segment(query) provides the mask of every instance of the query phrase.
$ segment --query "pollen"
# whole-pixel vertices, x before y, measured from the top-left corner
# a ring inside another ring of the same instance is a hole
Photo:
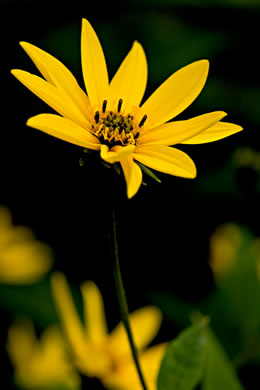
[[[107,146],[112,147],[117,145],[124,146],[131,145],[129,144],[135,145],[138,137],[140,133],[140,129],[144,124],[147,118],[147,115],[144,115],[139,124],[132,114],[125,115],[121,110],[123,101],[123,99],[119,99],[117,106],[117,111],[106,111],[107,104],[107,100],[104,100],[102,106],[102,110],[94,113],[92,128],[92,133],[99,139],[102,144],[106,144]]]

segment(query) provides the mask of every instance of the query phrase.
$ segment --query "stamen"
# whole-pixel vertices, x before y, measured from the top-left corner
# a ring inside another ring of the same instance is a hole
[[[144,124],[147,118],[147,115],[145,114],[139,124],[139,127],[142,127]]]
[[[103,103],[102,108],[102,112],[105,113],[107,104],[107,100],[104,100]]]
[[[118,114],[121,110],[122,104],[123,103],[123,99],[119,99],[118,106]]]
[[[95,116],[94,114],[94,119],[97,124],[99,121],[100,116],[99,111],[96,111]]]

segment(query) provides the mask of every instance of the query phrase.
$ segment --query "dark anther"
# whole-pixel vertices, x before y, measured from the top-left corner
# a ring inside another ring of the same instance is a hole
[[[118,106],[118,112],[122,111],[121,110],[122,105],[123,101],[123,99],[119,99]]]
[[[107,104],[107,100],[104,100],[103,103],[102,108],[102,112],[105,113]]]
[[[100,116],[99,111],[96,111],[95,116],[94,114],[94,119],[97,124],[99,122],[99,118]]]
[[[139,127],[142,127],[144,124],[147,118],[147,115],[145,114],[139,124]]]

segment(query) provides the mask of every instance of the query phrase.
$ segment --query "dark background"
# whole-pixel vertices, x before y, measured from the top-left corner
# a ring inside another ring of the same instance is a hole
[[[198,177],[194,180],[177,178],[158,173],[161,185],[146,177],[147,186],[143,186],[133,199],[127,200],[124,181],[121,177],[120,192],[117,202],[119,243],[122,271],[131,311],[151,302],[151,292],[158,290],[168,291],[187,301],[194,301],[204,298],[214,287],[213,277],[208,264],[209,237],[218,225],[231,221],[247,225],[256,235],[260,234],[258,219],[259,190],[259,170],[241,165],[234,157],[238,148],[248,146],[259,152],[260,97],[258,57],[260,9],[255,1],[191,1],[150,0],[100,3],[74,1],[69,4],[56,1],[1,1],[2,22],[1,26],[2,102],[0,156],[1,181],[0,202],[11,210],[15,223],[29,226],[38,238],[51,246],[55,256],[55,268],[64,272],[72,283],[77,284],[86,279],[94,280],[102,291],[112,326],[118,322],[119,316],[114,294],[107,236],[110,227],[111,207],[110,192],[113,185],[109,170],[94,160],[82,169],[78,163],[82,149],[27,127],[24,122],[31,116],[45,112],[52,112],[50,108],[19,83],[10,73],[10,69],[17,68],[38,73],[18,43],[23,40],[35,44],[60,59],[74,74],[83,88],[80,64],[80,44],[81,18],[85,17],[92,23],[102,43],[111,78],[135,39],[143,45],[148,58],[149,76],[146,97],[177,69],[196,60],[207,58],[211,64],[208,80],[201,95],[178,119],[185,119],[211,111],[223,110],[228,113],[227,121],[236,123],[244,127],[245,131],[212,144],[179,146],[196,162]],[[171,335],[179,329],[166,323],[162,339]],[[245,383],[250,389],[250,382],[245,375]]]

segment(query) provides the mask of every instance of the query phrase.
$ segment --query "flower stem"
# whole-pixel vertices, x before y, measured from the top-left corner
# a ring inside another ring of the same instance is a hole
[[[113,234],[114,254],[114,258],[113,271],[116,290],[117,297],[120,309],[121,318],[125,328],[128,338],[131,349],[132,355],[139,377],[141,383],[143,388],[143,390],[147,390],[147,388],[141,368],[139,363],[137,349],[136,349],[131,329],[128,316],[128,307],[124,288],[120,269],[119,260],[118,247],[117,236],[117,232],[115,212],[113,208]]]

